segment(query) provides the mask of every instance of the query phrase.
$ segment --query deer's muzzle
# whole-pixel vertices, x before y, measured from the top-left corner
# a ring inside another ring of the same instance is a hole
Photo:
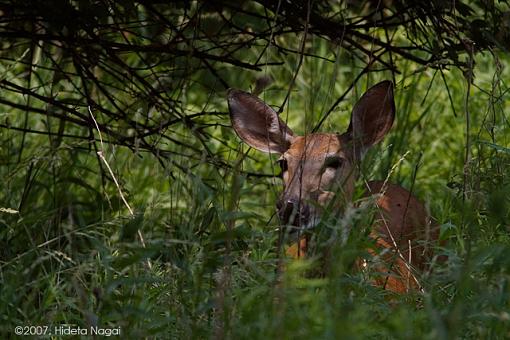
[[[310,218],[310,207],[299,200],[295,199],[280,199],[277,203],[278,215],[282,224],[292,227],[297,231],[298,229],[305,228],[309,224]]]

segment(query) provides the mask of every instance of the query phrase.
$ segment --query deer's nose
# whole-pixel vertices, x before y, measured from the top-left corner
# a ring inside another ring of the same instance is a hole
[[[293,224],[291,220],[295,220],[294,219],[292,215],[296,215],[297,211],[296,212],[295,209],[297,210],[298,204],[299,203],[295,200],[291,199],[282,199],[277,202],[278,215],[282,223],[287,224]]]
[[[301,226],[307,223],[307,220],[309,216],[309,210],[307,206],[305,206],[296,199],[282,199],[277,202],[278,215],[280,219],[283,224],[295,226]]]

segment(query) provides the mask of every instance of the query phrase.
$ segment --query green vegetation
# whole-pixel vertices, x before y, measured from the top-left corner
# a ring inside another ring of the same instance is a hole
[[[227,113],[226,91],[206,67],[184,75],[195,59],[186,55],[170,60],[174,68],[170,79],[164,76],[168,61],[148,59],[133,51],[119,57],[133,69],[151,64],[156,66],[139,72],[168,92],[156,95],[140,90],[143,79],[119,80],[121,72],[108,74],[101,67],[101,45],[96,45],[98,65],[88,66],[99,82],[86,83],[72,67],[77,62],[67,55],[56,57],[61,63],[61,72],[55,72],[53,58],[62,47],[46,43],[39,46],[3,45],[0,66],[0,179],[0,336],[13,336],[14,326],[63,324],[120,328],[124,338],[301,338],[305,339],[326,338],[456,338],[497,339],[510,337],[510,85],[509,54],[497,48],[459,57],[474,70],[452,66],[441,68],[418,64],[395,56],[392,63],[398,71],[366,72],[322,124],[321,131],[344,131],[353,104],[366,88],[385,78],[395,80],[396,122],[389,136],[366,156],[362,179],[386,179],[412,190],[426,205],[440,225],[443,244],[434,251],[448,255],[447,263],[433,263],[433,270],[420,277],[425,291],[397,296],[371,285],[366,273],[356,271],[352,264],[356,258],[367,255],[364,228],[355,228],[342,246],[334,247],[327,276],[310,275],[322,264],[317,258],[300,261],[287,260],[279,250],[275,202],[282,188],[273,157],[246,148],[232,131]],[[300,51],[304,34],[279,35],[280,48],[257,45],[241,51],[242,59],[253,64],[263,50],[269,63],[277,56],[283,64],[260,66],[261,71],[222,66],[219,77],[232,87],[249,91],[262,75],[273,81],[260,95],[268,104],[280,106],[289,92],[289,97],[281,115],[298,134],[310,133],[367,64],[367,60],[355,58],[332,41],[308,35],[303,46],[306,57],[297,53],[281,54],[281,48]],[[179,122],[144,139],[138,124],[174,119],[173,112],[183,113]],[[214,15],[207,12],[201,25],[215,26]],[[114,97],[108,100],[99,88],[103,82]],[[186,82],[172,84],[178,72]],[[95,102],[86,99],[77,89],[84,89]],[[32,93],[15,90],[15,85],[31,89]],[[283,261],[287,269],[281,274],[277,269]],[[59,104],[78,113],[63,112]],[[121,107],[125,115],[111,116]],[[190,121],[182,117],[203,113]],[[36,96],[55,98],[53,103]],[[383,29],[374,32],[383,37]]]

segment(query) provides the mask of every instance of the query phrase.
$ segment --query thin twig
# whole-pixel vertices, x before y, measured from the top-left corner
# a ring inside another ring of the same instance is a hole
[[[103,140],[99,126],[91,110],[90,106],[88,106],[88,110],[98,132],[100,143],[100,151],[96,151],[98,155],[104,163],[108,170],[118,190],[120,196],[123,202],[127,208],[131,216],[133,217],[134,213],[132,209],[126,199],[116,178],[108,162],[104,156],[103,150],[104,150]],[[139,228],[137,232],[141,243],[144,248],[146,248],[145,240],[142,233]],[[150,260],[147,260],[147,264],[149,268],[153,268],[152,267]]]

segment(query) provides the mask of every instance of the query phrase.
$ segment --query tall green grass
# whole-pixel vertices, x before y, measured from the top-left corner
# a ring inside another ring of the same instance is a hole
[[[190,338],[405,338],[506,338],[510,336],[510,141],[508,69],[508,56],[478,55],[476,61],[474,84],[468,94],[466,79],[459,70],[419,69],[403,62],[398,64],[402,74],[395,75],[397,118],[390,135],[365,158],[362,179],[384,179],[389,173],[391,181],[413,190],[425,203],[440,225],[443,243],[435,253],[449,255],[447,263],[435,263],[432,271],[423,274],[424,293],[396,296],[370,284],[370,276],[353,268],[352,262],[364,254],[368,242],[362,218],[347,240],[335,239],[327,275],[312,275],[322,264],[318,258],[296,261],[286,260],[277,246],[278,234],[274,207],[281,185],[279,179],[250,173],[275,174],[274,158],[246,148],[234,134],[225,115],[210,120],[213,139],[205,141],[211,153],[227,160],[231,167],[218,167],[207,160],[207,153],[191,155],[173,145],[175,153],[162,168],[151,155],[106,144],[104,153],[135,216],[129,214],[110,175],[87,141],[68,138],[56,141],[46,135],[28,134],[4,127],[0,131],[0,176],[3,188],[0,194],[0,333],[11,336],[15,325],[67,325],[121,327],[123,337]],[[319,40],[310,42],[315,52],[333,62],[305,57],[282,116],[297,133],[309,133],[357,74],[360,65]],[[353,104],[368,86],[393,75],[376,73],[363,77],[349,97],[336,108],[322,126],[322,131],[345,131]],[[260,96],[271,105],[281,104],[299,61],[289,55],[284,67],[264,70],[275,82]],[[199,84],[183,91],[182,104],[190,108],[205,107],[226,112],[225,92],[207,92]],[[21,127],[26,121],[23,113],[1,107],[0,118],[3,123]],[[248,90],[257,74],[224,74],[234,86]],[[200,150],[202,146],[184,126],[172,133]],[[26,124],[40,128],[58,128],[58,121],[45,121],[29,116]],[[466,101],[470,117],[470,158],[466,162]],[[145,237],[145,246],[138,240],[138,230]],[[6,67],[5,73],[16,73],[16,67]],[[277,270],[284,261],[286,271]]]

